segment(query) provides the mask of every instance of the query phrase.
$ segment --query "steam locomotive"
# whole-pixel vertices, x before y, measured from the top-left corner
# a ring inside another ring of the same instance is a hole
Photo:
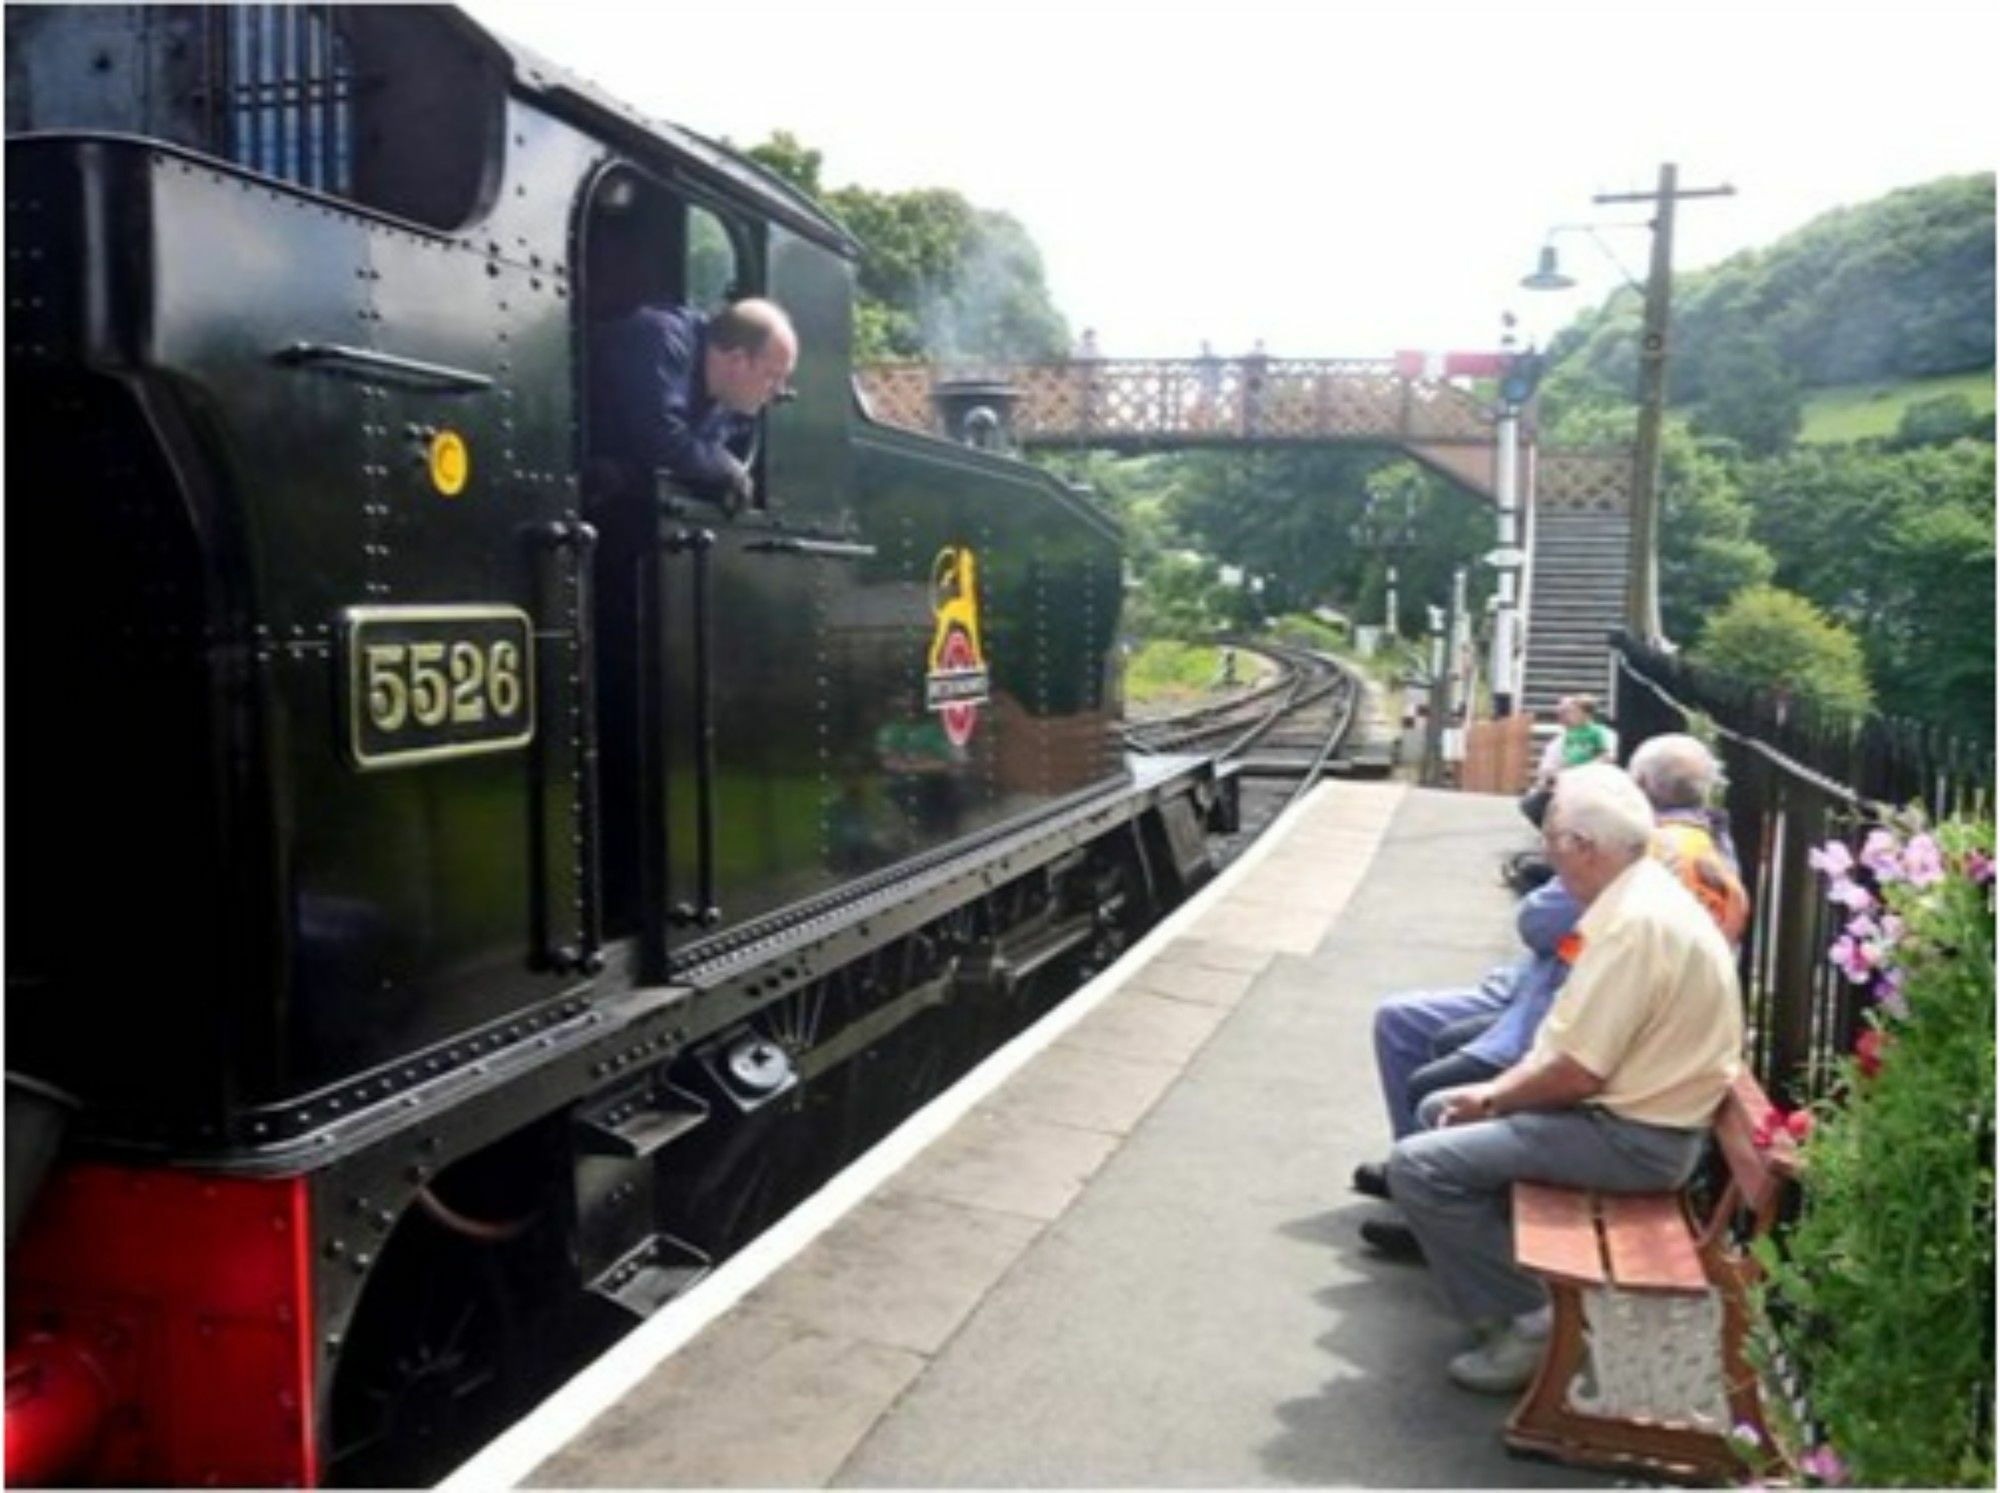
[[[1228,787],[1199,759],[1129,759],[1118,744],[1119,533],[1087,500],[1020,462],[872,422],[851,383],[855,241],[814,204],[730,149],[633,112],[445,7],[13,6],[6,15],[8,548],[7,1471],[14,1482],[308,1485],[432,1476],[462,1430],[566,1351],[556,1325],[652,1312],[1200,881]],[[792,398],[761,418],[748,505],[604,479],[587,375],[595,326],[645,298],[713,305],[755,293],[788,307],[804,346]]]

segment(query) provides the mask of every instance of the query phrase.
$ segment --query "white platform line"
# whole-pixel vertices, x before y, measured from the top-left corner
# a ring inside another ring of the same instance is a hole
[[[1121,987],[1127,978],[1221,899],[1279,842],[1290,825],[1338,785],[1324,781],[1282,815],[1228,868],[1072,997],[994,1053],[811,1195],[696,1287],[658,1311],[437,1485],[441,1490],[479,1490],[517,1486],[646,1377],[660,1363],[806,1247],[1017,1071]]]

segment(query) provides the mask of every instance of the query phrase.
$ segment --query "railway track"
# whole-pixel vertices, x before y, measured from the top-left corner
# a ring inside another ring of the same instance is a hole
[[[1360,774],[1381,769],[1382,764],[1348,757],[1363,693],[1358,675],[1326,655],[1276,644],[1232,642],[1230,646],[1265,657],[1276,666],[1269,679],[1224,700],[1134,723],[1126,731],[1126,744],[1137,752],[1215,753],[1238,784],[1240,829],[1218,840],[1217,858],[1225,864],[1249,845],[1286,807],[1327,773]]]

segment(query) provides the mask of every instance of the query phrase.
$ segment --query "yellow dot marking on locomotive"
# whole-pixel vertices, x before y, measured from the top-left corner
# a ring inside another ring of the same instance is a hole
[[[446,429],[436,433],[430,442],[429,463],[431,478],[436,489],[445,497],[454,497],[464,490],[469,477],[470,466],[468,449],[464,440],[454,431]]]

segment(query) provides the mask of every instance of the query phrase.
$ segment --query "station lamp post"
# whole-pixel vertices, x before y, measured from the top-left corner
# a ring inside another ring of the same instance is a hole
[[[1675,164],[1663,164],[1654,191],[1593,195],[1593,204],[1651,203],[1654,208],[1650,265],[1644,295],[1638,399],[1639,411],[1634,453],[1625,622],[1628,633],[1650,644],[1661,640],[1658,589],[1658,498],[1661,429],[1663,424],[1670,312],[1672,249],[1675,203],[1681,199],[1734,195],[1733,186],[1679,189]],[[1559,272],[1552,238],[1542,246],[1537,269],[1520,283],[1528,289],[1567,289],[1576,282]],[[1585,229],[1603,247],[1590,225],[1566,225]]]
[[[1406,492],[1402,498],[1400,514],[1390,511],[1375,494],[1369,495],[1362,515],[1349,528],[1350,539],[1358,548],[1383,554],[1385,561],[1385,629],[1391,639],[1399,637],[1398,616],[1398,565],[1400,555],[1414,547],[1416,537],[1413,501]]]

